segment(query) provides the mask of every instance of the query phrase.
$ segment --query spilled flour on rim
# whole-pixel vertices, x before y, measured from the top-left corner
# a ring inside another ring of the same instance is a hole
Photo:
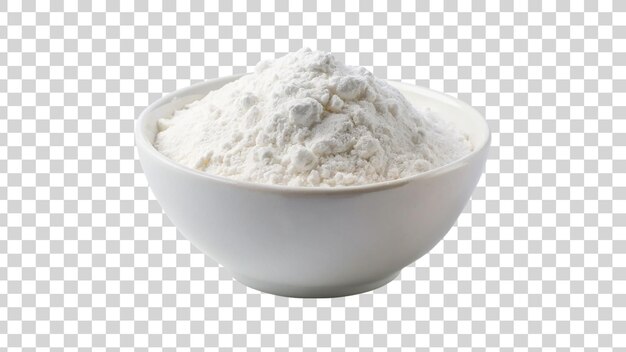
[[[392,180],[417,174],[447,164],[468,154],[473,148],[465,136],[436,116],[426,107],[414,108],[398,90],[361,67],[345,66],[328,53],[303,49],[275,60],[263,61],[256,65],[255,72],[230,83],[177,111],[172,116],[158,121],[159,132],[153,145],[163,154],[182,165],[212,174],[249,182],[298,186],[340,186],[361,185]]]

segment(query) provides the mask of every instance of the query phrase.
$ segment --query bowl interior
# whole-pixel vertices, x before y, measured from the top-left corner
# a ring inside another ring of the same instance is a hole
[[[460,131],[468,136],[473,145],[475,150],[479,149],[487,142],[489,134],[487,123],[478,111],[461,101],[444,94],[427,89],[398,82],[389,81],[390,84],[400,90],[411,103],[418,107],[429,107],[441,118],[456,126]],[[149,107],[142,115],[140,126],[141,134],[148,143],[152,144],[157,133],[157,120],[171,115],[175,111],[196,100],[200,99],[213,90],[219,89],[224,85],[239,78],[241,76],[230,76],[200,83],[169,94],[159,100]]]
[[[162,118],[169,117],[177,110],[192,102],[202,98],[211,91],[218,89],[226,84],[239,78],[242,75],[237,75],[205,81],[177,91],[168,94],[155,102],[143,111],[137,122],[136,130],[142,132],[137,137],[139,143],[148,143],[150,148],[156,150],[153,145],[157,131],[157,121]]]
[[[463,133],[467,135],[475,150],[481,149],[488,140],[489,134],[489,130],[486,121],[479,112],[470,106],[463,102],[450,96],[427,89],[398,82],[389,81],[390,84],[400,90],[407,99],[416,107],[427,107],[436,113],[438,117],[450,123]]]
[[[424,88],[397,82],[388,83],[400,90],[411,103],[418,107],[428,107],[440,117],[450,123],[463,133],[467,135],[474,148],[472,152],[464,157],[452,163],[424,173],[397,180],[383,182],[371,185],[355,186],[329,189],[335,191],[344,191],[388,186],[401,183],[416,177],[434,176],[442,172],[460,165],[462,160],[467,160],[487,146],[489,142],[489,131],[487,123],[478,111],[461,101],[450,96]],[[158,100],[144,110],[136,123],[136,142],[138,146],[149,153],[153,153],[157,158],[174,167],[213,179],[231,183],[246,184],[246,182],[236,181],[186,168],[172,161],[157,151],[153,144],[157,132],[157,120],[173,115],[175,111],[196,100],[200,99],[213,90],[219,89],[226,84],[239,78],[241,75],[209,80],[171,93]],[[270,185],[262,185],[266,188],[304,190],[312,192],[319,189]],[[253,184],[256,188],[261,185]]]

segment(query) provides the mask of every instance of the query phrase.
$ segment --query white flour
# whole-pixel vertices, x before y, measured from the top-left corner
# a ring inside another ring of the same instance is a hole
[[[406,177],[444,165],[470,152],[472,148],[467,139],[458,132],[432,115],[428,109],[417,111],[398,91],[363,68],[347,66],[335,60],[331,54],[304,49],[272,61],[263,61],[258,64],[254,73],[241,78],[174,113],[171,118],[161,119],[155,145],[160,152],[179,163],[208,173],[251,182],[304,186],[342,186],[367,184]]]

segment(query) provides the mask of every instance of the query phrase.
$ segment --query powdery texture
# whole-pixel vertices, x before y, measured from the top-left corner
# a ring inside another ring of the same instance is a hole
[[[391,180],[413,175],[447,164],[469,153],[472,148],[466,137],[432,115],[428,109],[419,111],[410,104],[398,90],[374,76],[364,68],[347,66],[337,61],[331,54],[304,49],[275,60],[260,62],[253,73],[228,84],[174,113],[172,117],[159,120],[159,132],[155,141],[156,148],[166,156],[183,165],[208,173],[251,182],[299,186],[338,186],[361,185]]]

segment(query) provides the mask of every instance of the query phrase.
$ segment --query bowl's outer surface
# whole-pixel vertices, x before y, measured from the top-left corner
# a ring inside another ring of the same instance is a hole
[[[235,277],[254,288],[285,296],[316,297],[342,296],[370,290],[388,282],[404,267],[428,252],[449,230],[466,204],[482,173],[488,152],[488,128],[476,128],[477,121],[485,122],[477,112],[452,98],[436,93],[427,100],[438,99],[433,109],[443,115],[468,116],[468,133],[478,149],[466,157],[444,168],[385,186],[341,191],[314,189],[281,191],[280,187],[255,186],[210,176],[176,165],[158,152],[151,144],[156,132],[156,120],[234,79],[227,78],[206,82],[177,92],[160,100],[146,109],[137,123],[137,143],[140,160],[152,190],[169,218],[192,243],[232,272]],[[411,101],[419,100],[420,91],[426,89],[397,85]]]

